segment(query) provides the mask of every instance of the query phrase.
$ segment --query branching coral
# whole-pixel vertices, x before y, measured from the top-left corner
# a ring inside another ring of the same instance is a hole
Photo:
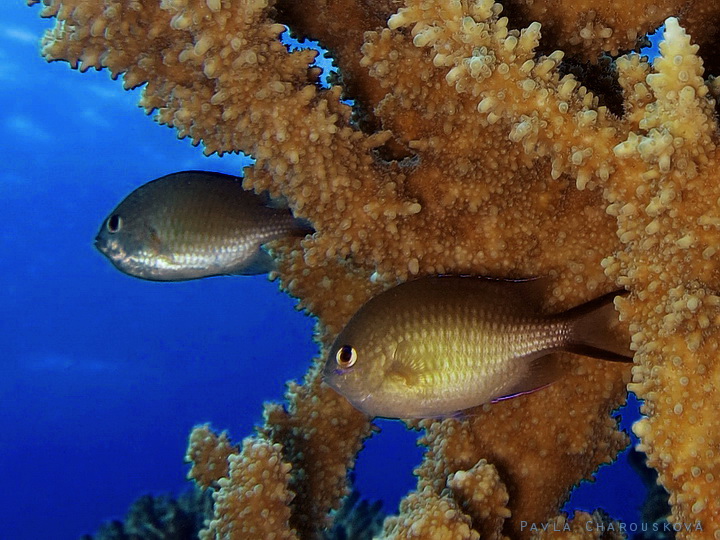
[[[699,17],[716,20],[719,10],[689,0],[625,3],[609,0],[592,9],[581,2],[508,1],[507,10],[489,0],[315,1],[303,4],[265,0],[46,0],[43,15],[57,17],[58,23],[42,42],[48,60],[62,59],[81,69],[106,67],[129,87],[145,84],[141,104],[158,119],[212,152],[244,151],[257,160],[245,173],[247,187],[284,195],[298,215],[312,220],[317,232],[311,239],[274,245],[282,285],[319,319],[318,339],[326,344],[370,295],[411,276],[452,272],[514,277],[546,274],[553,283],[545,298],[547,311],[559,311],[622,286],[631,293],[616,304],[638,350],[631,388],[644,400],[647,418],[636,425],[642,448],[671,495],[674,523],[700,523],[704,532],[686,531],[685,537],[720,537],[718,382],[718,263],[720,186],[713,178],[717,163],[715,106],[698,51],[675,19],[669,19],[660,59],[652,66],[634,53],[615,60],[607,77],[618,79],[594,94],[569,71],[561,46],[576,62],[634,47],[635,38],[674,14],[683,17],[714,67],[714,33],[698,23]],[[571,487],[614,456],[628,442],[608,413],[624,401],[629,368],[565,355],[568,376],[540,392],[474,410],[464,420],[420,421],[428,451],[418,470],[419,488],[401,504],[402,515],[387,520],[386,535],[452,530],[457,537],[528,537],[522,522],[566,522],[555,515]],[[271,523],[253,512],[249,492],[260,477],[273,479],[271,490],[254,494],[272,501],[277,535],[311,537],[346,491],[346,471],[371,428],[366,419],[320,382],[316,364],[302,385],[289,388],[290,407],[270,406],[265,425],[237,457],[208,433],[195,434],[191,451],[201,482],[221,485],[211,531],[248,530]],[[285,26],[325,43],[336,56],[347,95],[357,99],[356,114],[340,100],[342,88],[321,89],[311,51],[288,52],[278,38]],[[203,456],[227,459],[214,465],[228,476],[213,478]],[[610,113],[609,103],[622,103],[622,109]]]

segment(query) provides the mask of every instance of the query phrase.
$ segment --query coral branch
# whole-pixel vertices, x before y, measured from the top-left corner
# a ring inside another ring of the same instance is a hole
[[[370,435],[371,427],[366,417],[351,407],[348,403],[320,381],[320,372],[312,369],[303,385],[291,383],[287,395],[290,405],[287,410],[277,405],[268,405],[265,412],[267,436],[273,440],[282,442],[286,459],[293,465],[293,475],[289,486],[297,495],[294,505],[292,523],[302,537],[312,537],[317,529],[329,523],[327,515],[330,510],[339,508],[342,497],[348,494],[346,473],[353,465],[363,439]]]
[[[719,269],[716,251],[720,237],[719,187],[715,177],[718,158],[716,121],[713,114],[715,104],[703,80],[702,62],[696,55],[698,49],[673,18],[666,22],[665,40],[654,72],[646,77],[644,93],[650,92],[655,100],[644,107],[638,131],[614,150],[620,161],[638,156],[646,166],[638,175],[636,168],[622,168],[610,181],[607,196],[612,203],[608,211],[618,216],[618,231],[625,246],[623,251],[605,261],[606,272],[635,293],[618,304],[621,314],[629,321],[637,353],[631,389],[646,401],[642,411],[649,416],[633,426],[642,441],[640,449],[648,453],[648,465],[658,468],[661,483],[671,494],[672,514],[670,521],[684,525],[700,524],[706,536],[720,534],[719,462],[714,458],[720,441],[720,423],[714,414],[720,404],[716,387],[720,374],[716,360],[720,338],[716,324],[720,322]]]
[[[231,454],[228,459],[229,466],[228,477],[219,479],[219,490],[214,494],[215,504],[215,516],[200,535],[202,539],[219,538],[259,538],[292,540],[298,538],[289,523],[291,513],[290,504],[294,497],[293,492],[288,489],[290,465],[282,461],[282,446],[261,439],[247,438],[243,443],[242,454]]]
[[[190,434],[188,450],[186,460],[192,463],[192,467],[187,476],[192,479],[204,489],[216,485],[220,478],[227,477],[229,473],[228,457],[239,452],[238,448],[231,445],[227,435],[224,431],[218,436],[210,429],[209,424],[196,426]]]

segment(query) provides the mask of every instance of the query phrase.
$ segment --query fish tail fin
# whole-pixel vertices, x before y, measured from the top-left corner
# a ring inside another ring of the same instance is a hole
[[[304,218],[294,217],[295,231],[297,236],[305,236],[316,232],[310,221]]]
[[[570,342],[565,349],[574,353],[600,359],[623,362],[631,362],[633,358],[633,353],[630,348],[630,340],[629,336],[620,323],[618,314],[614,306],[614,300],[618,295],[622,295],[626,291],[615,291],[572,309],[564,315],[571,321],[571,331]]]

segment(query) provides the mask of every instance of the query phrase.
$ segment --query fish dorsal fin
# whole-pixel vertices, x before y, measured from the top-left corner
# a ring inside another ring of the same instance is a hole
[[[565,372],[560,364],[558,354],[547,354],[530,360],[526,371],[523,375],[520,380],[516,381],[503,395],[493,399],[493,403],[536,391],[545,387],[563,376]]]
[[[258,248],[255,254],[254,254],[246,261],[242,264],[228,272],[233,275],[254,275],[267,273],[276,269],[276,264],[274,258],[261,248]]]
[[[546,276],[535,277],[516,279],[494,278],[485,278],[487,286],[494,290],[497,299],[511,305],[521,307],[526,313],[533,314],[538,314],[542,312],[546,303],[546,299],[550,296],[551,288],[551,279]]]
[[[547,276],[540,276],[516,281],[515,285],[518,296],[532,313],[539,313],[543,311],[547,299],[551,291],[550,285],[551,281]]]

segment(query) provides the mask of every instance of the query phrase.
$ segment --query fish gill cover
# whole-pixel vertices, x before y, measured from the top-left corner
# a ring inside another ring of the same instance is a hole
[[[684,536],[701,538],[718,530],[715,452],[720,430],[716,417],[717,275],[717,185],[713,180],[716,134],[713,80],[704,81],[703,55],[710,75],[716,69],[713,36],[705,30],[718,13],[692,2],[610,3],[590,12],[559,2],[557,10],[540,3],[529,8],[521,3],[464,2],[355,5],[351,2],[288,4],[209,2],[148,2],[47,2],[42,11],[63,20],[44,41],[44,55],[82,67],[107,67],[129,87],[145,84],[140,104],[211,153],[246,152],[257,160],[246,170],[247,186],[285,196],[298,216],[309,219],[319,232],[311,239],[276,244],[280,282],[319,320],[318,337],[325,345],[368,297],[409,276],[451,272],[512,277],[546,274],[555,280],[546,309],[561,310],[622,286],[631,292],[618,306],[631,329],[637,352],[631,389],[644,399],[647,417],[635,425],[641,444],[671,495],[673,523],[702,525]],[[540,392],[480,409],[471,418],[419,422],[427,452],[418,472],[419,488],[401,504],[401,515],[385,523],[388,537],[407,530],[450,531],[462,537],[534,534],[522,524],[552,522],[571,487],[616,456],[627,440],[609,414],[625,399],[629,369],[564,355],[568,376]],[[310,536],[346,490],[346,472],[370,427],[367,420],[319,383],[314,367],[303,384],[290,386],[288,407],[267,406],[265,427],[232,458],[209,533],[275,524],[278,534]],[[289,54],[278,38],[284,26],[318,39],[334,53],[347,94],[356,99],[356,115],[342,102],[339,88],[319,88],[308,51]],[[660,57],[653,66],[634,54],[616,60],[617,78],[571,64],[632,47],[636,38],[678,13],[684,20],[669,19]],[[233,496],[252,483],[256,467],[265,467],[275,483],[272,521],[252,512],[233,525]],[[213,385],[194,385],[186,407],[200,407],[213,393]],[[46,182],[58,179],[57,157],[41,150]],[[191,456],[214,455],[198,451],[215,439],[195,433]],[[175,361],[204,349],[194,343],[176,349]],[[248,377],[236,382],[236,395],[254,384]],[[23,117],[13,119],[18,132],[31,127]],[[109,178],[91,177],[96,194]],[[105,321],[105,344],[112,335],[112,321]],[[116,157],[114,176],[128,165]],[[683,28],[704,47],[698,52]],[[89,443],[102,446],[103,438],[95,433]],[[572,525],[582,532],[586,514]],[[143,180],[157,176],[143,167]],[[78,268],[71,259],[62,270]]]

